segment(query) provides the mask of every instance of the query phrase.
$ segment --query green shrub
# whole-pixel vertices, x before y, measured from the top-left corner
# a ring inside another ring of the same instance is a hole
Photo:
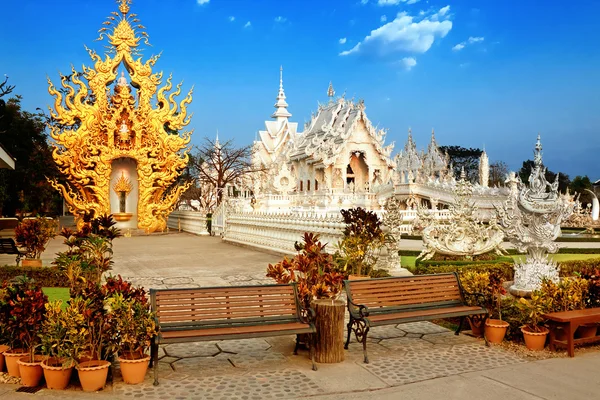
[[[414,271],[415,275],[432,274],[450,272],[458,272],[459,274],[465,271],[469,271],[488,272],[497,274],[502,277],[506,281],[512,281],[514,276],[513,263],[499,262],[500,263],[474,264],[461,265],[459,264],[433,265],[421,264],[416,266]]]
[[[511,263],[515,261],[510,257],[496,257],[496,258],[484,260],[462,260],[458,259],[438,260],[430,260],[424,261],[417,259],[415,262],[415,266],[427,265],[430,266],[454,265],[459,266],[466,266],[470,265],[475,266],[481,264]]]
[[[26,276],[34,281],[38,285],[42,287],[70,287],[69,281],[66,277],[65,273],[55,266],[49,267],[19,267],[7,265],[3,266],[0,266],[0,283],[6,282],[18,276]],[[89,278],[84,273],[84,277]]]
[[[578,274],[582,271],[588,269],[600,268],[600,258],[592,258],[594,259],[580,260],[574,260],[564,261],[559,263],[560,269],[560,276],[573,276]]]

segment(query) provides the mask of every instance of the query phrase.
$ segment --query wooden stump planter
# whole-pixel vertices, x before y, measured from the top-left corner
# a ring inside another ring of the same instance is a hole
[[[340,300],[324,299],[314,300],[312,305],[315,311],[316,317],[315,324],[316,328],[315,351],[315,360],[319,363],[338,363],[344,361],[344,324],[345,306],[344,302]]]
[[[122,377],[125,383],[130,384],[138,384],[143,382],[145,378],[148,367],[150,356],[145,354],[142,358],[135,358],[119,357],[119,361]]]
[[[579,326],[575,331],[575,338],[588,338],[595,337],[597,333],[597,327],[598,327],[596,323],[592,323],[590,324],[584,324]]]
[[[544,327],[540,327],[541,332],[534,332],[530,330],[527,326],[521,328],[526,346],[530,350],[540,351],[544,349],[547,337],[549,332],[548,328]]]
[[[63,367],[63,362],[61,359],[53,358],[49,358],[44,360],[41,365],[43,370],[44,376],[46,383],[48,389],[63,390],[68,386],[73,370],[72,366],[67,368]]]
[[[485,336],[488,342],[493,343],[501,343],[504,338],[509,325],[506,321],[495,319],[487,319],[485,323]]]
[[[18,364],[21,378],[21,385],[28,387],[34,387],[39,386],[43,375],[43,372],[41,364],[44,358],[40,355],[35,355],[32,362],[30,355],[18,359],[17,364]]]
[[[21,263],[23,267],[42,267],[42,260],[37,258],[25,258],[23,259],[22,259]]]
[[[20,373],[19,366],[17,362],[19,359],[30,354],[24,349],[9,349],[3,353],[5,360],[5,362],[9,376],[16,377],[20,377]]]
[[[92,392],[100,390],[104,388],[107,379],[110,362],[103,360],[93,360],[80,363],[75,367],[78,371],[79,378],[83,391],[88,392]]]

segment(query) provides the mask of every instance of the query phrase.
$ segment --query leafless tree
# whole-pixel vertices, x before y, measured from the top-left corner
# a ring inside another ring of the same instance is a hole
[[[491,187],[498,186],[503,186],[507,177],[509,170],[508,166],[505,162],[501,161],[497,161],[489,165],[490,167],[489,184]]]
[[[249,178],[251,174],[264,170],[255,167],[252,162],[252,145],[248,145],[243,147],[236,147],[231,139],[221,143],[205,137],[202,144],[194,147],[194,153],[190,160],[190,165],[192,173],[196,175],[197,185],[198,188],[205,187],[205,191],[211,187],[215,192],[216,206],[221,203],[223,196],[223,192],[228,185],[233,185],[240,182],[245,178]]]
[[[14,90],[15,86],[13,85],[8,85],[8,77],[6,74],[4,82],[0,83],[0,98],[1,98],[6,95],[11,93]]]

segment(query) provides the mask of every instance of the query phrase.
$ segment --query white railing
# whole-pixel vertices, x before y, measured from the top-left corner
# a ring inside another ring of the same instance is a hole
[[[332,216],[307,213],[272,214],[264,213],[232,213],[227,216],[227,226],[223,239],[228,242],[237,243],[285,254],[295,254],[294,243],[301,240],[305,231],[319,234],[322,243],[327,243],[326,251],[334,252],[335,244],[341,239],[343,229],[345,225],[340,215]]]
[[[209,232],[207,228],[207,220],[206,211],[174,211],[168,216],[167,227],[170,229],[192,233],[199,235],[209,235]]]

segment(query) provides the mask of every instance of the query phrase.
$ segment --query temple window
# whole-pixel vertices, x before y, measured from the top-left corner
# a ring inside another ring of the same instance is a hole
[[[300,181],[300,192],[304,191],[303,190],[303,181]]]
[[[315,179],[315,191],[318,191],[318,180]]]
[[[310,180],[307,180],[307,191],[310,191],[311,189]]]

